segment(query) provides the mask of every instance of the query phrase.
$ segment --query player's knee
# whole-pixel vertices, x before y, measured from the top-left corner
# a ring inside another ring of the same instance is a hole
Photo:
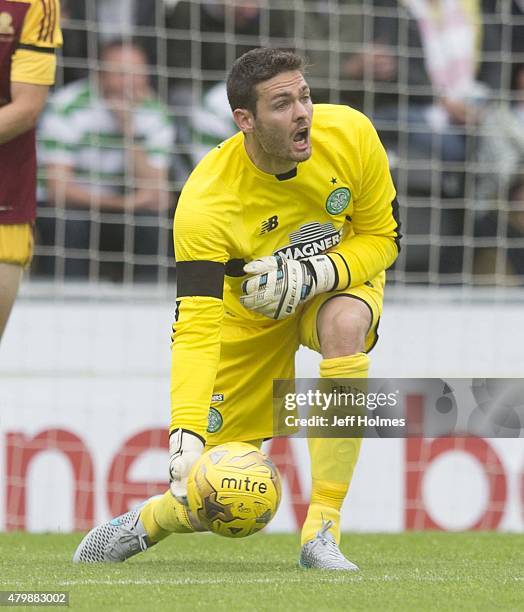
[[[350,355],[365,351],[365,339],[371,323],[371,316],[367,305],[359,301],[347,298],[333,300],[327,303],[320,313],[318,325],[321,349],[324,358],[329,358]]]

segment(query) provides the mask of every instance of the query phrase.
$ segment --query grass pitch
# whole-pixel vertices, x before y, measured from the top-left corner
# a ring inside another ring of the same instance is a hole
[[[297,567],[298,537],[287,535],[257,535],[245,540],[231,540],[210,535],[173,536],[149,551],[119,565],[73,565],[70,560],[81,535],[33,535],[22,533],[0,535],[0,590],[57,590],[70,592],[70,608],[77,610],[136,610],[162,612],[166,610],[258,611],[293,610],[417,610],[522,610],[524,606],[524,535],[487,533],[470,533],[458,534],[428,532],[393,535],[366,535],[346,534],[341,549],[362,568],[358,575],[302,570]]]

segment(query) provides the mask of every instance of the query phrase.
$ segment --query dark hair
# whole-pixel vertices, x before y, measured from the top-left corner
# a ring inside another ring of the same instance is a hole
[[[284,72],[297,71],[304,73],[305,65],[303,58],[291,51],[271,48],[258,48],[247,52],[237,59],[233,64],[227,80],[227,95],[232,111],[239,108],[247,109],[256,115],[256,106],[257,100],[256,85],[272,78]]]

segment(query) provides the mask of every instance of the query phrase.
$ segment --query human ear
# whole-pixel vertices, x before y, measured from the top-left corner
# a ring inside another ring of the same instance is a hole
[[[233,112],[233,118],[236,124],[240,131],[244,133],[252,133],[255,128],[255,121],[252,112],[246,109],[235,109]]]

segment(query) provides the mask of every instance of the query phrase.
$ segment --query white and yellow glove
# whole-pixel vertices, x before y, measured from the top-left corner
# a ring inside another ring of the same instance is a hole
[[[253,275],[242,283],[243,296],[239,299],[245,308],[252,310],[272,319],[283,319],[293,314],[300,303],[307,301],[316,295],[334,290],[338,283],[338,276],[334,263],[328,255],[319,255],[300,260],[287,259],[277,255],[262,257],[249,263],[244,266],[244,272]]]
[[[189,473],[192,467],[202,454],[204,449],[204,443],[201,437],[187,430],[181,429],[176,429],[170,434],[169,443],[169,450],[170,454],[169,463],[169,471],[170,489],[173,496],[183,504],[187,505],[187,482]]]

